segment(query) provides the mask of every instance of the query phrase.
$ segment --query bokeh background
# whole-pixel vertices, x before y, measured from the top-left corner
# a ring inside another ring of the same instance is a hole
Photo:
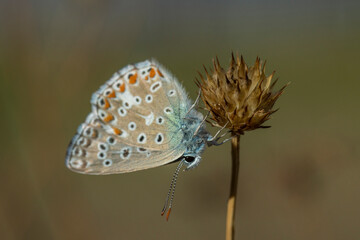
[[[0,4],[0,85],[1,127],[0,208],[0,239],[224,239],[226,206],[230,180],[230,144],[207,149],[198,168],[180,175],[173,211],[169,223],[159,216],[176,164],[129,174],[105,176],[86,176],[71,172],[64,165],[66,148],[76,129],[90,111],[89,99],[92,93],[117,70],[126,65],[154,57],[169,68],[183,83],[194,100],[197,93],[194,80],[203,64],[210,67],[212,58],[217,55],[224,66],[228,64],[231,51],[236,51],[243,55],[248,64],[252,64],[257,56],[267,60],[267,74],[276,69],[276,76],[280,78],[278,87],[290,81],[290,85],[276,105],[280,109],[268,123],[273,127],[246,133],[241,139],[241,163],[236,220],[236,239],[360,239],[360,167],[359,128],[360,5],[358,1],[288,1],[284,0],[226,1],[176,1],[172,0],[148,1],[52,0],[48,1],[2,0]]]

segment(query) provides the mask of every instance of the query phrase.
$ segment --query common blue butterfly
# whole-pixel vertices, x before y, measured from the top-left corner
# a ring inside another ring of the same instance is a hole
[[[76,134],[71,141],[66,154],[66,167],[78,173],[99,175],[131,172],[160,166],[176,161],[180,161],[172,182],[163,212],[164,214],[171,190],[170,211],[177,175],[184,164],[188,170],[198,165],[201,160],[201,156],[206,144],[211,145],[214,138],[206,131],[204,122],[206,118],[194,108],[196,103],[192,104],[185,90],[174,76],[153,59],[132,65],[128,65],[117,72],[93,94],[91,99],[92,111],[78,128]]]

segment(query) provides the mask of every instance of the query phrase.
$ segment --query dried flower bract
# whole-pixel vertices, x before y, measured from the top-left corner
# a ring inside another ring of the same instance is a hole
[[[230,66],[226,72],[221,66],[218,59],[212,61],[214,69],[209,73],[204,65],[206,76],[205,78],[200,74],[201,81],[197,81],[198,85],[201,89],[202,97],[206,107],[212,114],[213,125],[221,127],[225,125],[233,134],[242,134],[246,131],[253,130],[259,128],[265,128],[270,127],[261,125],[269,119],[271,114],[278,110],[272,110],[276,101],[283,92],[286,85],[276,92],[272,91],[277,80],[270,84],[275,72],[268,76],[265,75],[265,64],[261,63],[259,58],[256,59],[254,66],[248,67],[244,61],[242,56],[235,58],[233,53]]]

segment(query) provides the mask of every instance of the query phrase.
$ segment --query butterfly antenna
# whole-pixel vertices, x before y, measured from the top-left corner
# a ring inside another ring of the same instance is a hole
[[[176,183],[178,176],[178,175],[183,164],[183,160],[181,160],[174,173],[169,189],[165,202],[164,206],[161,213],[161,216],[163,216],[166,210],[167,209],[168,209],[166,217],[167,222],[168,221],[171,210],[172,203],[174,196],[175,191]],[[168,206],[168,204],[170,195],[171,194],[170,202]]]
[[[170,200],[167,214],[166,219],[168,221],[172,206],[172,204],[174,197],[176,185],[177,180],[178,176],[180,170],[184,160],[182,160],[179,165],[180,165],[180,168],[177,169],[175,179],[174,177],[173,188]]]

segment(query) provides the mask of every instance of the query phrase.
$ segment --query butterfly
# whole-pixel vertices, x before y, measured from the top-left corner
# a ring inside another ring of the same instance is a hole
[[[184,88],[175,77],[155,60],[148,60],[132,65],[128,65],[117,72],[91,96],[92,111],[78,128],[76,134],[72,139],[66,152],[66,166],[71,170],[78,173],[100,175],[131,172],[160,166],[174,162],[180,161],[173,178],[162,214],[165,212],[171,192],[171,198],[167,218],[170,212],[177,176],[182,166],[186,165],[186,170],[196,167],[201,161],[201,154],[206,146],[214,143],[214,139],[205,128],[205,117],[195,109],[199,96],[193,105]]]

